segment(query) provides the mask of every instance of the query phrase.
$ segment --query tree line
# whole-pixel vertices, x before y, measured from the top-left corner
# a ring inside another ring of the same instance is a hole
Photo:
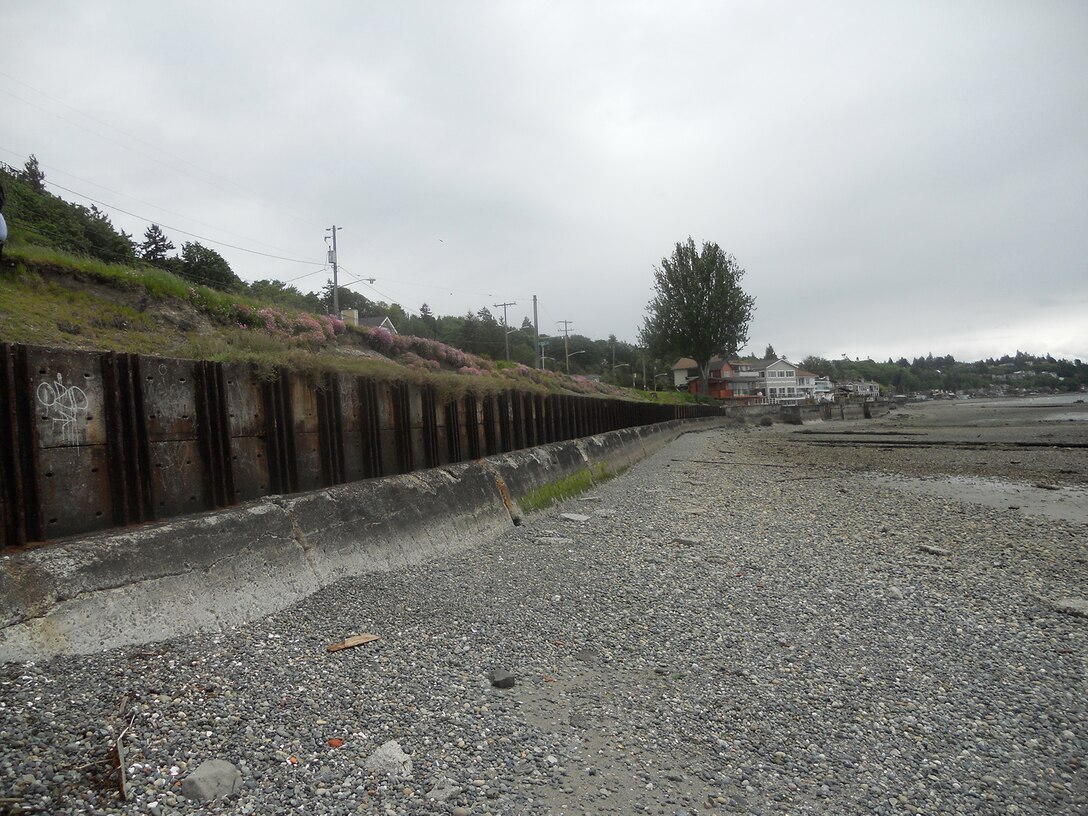
[[[800,363],[801,368],[836,381],[868,380],[880,383],[894,394],[906,394],[934,391],[985,391],[999,385],[1006,385],[1013,389],[1036,390],[1075,391],[1088,384],[1088,367],[1079,359],[1072,360],[1056,359],[1050,355],[1037,356],[1017,350],[1015,354],[971,362],[956,361],[952,355],[916,357],[912,360],[901,358],[884,362],[869,360],[831,360],[814,356],[805,357]]]

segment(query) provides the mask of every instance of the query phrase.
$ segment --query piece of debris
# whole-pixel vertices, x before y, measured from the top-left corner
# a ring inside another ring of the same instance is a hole
[[[577,513],[564,513],[559,515],[561,519],[572,522],[585,522],[589,520],[591,516]]]
[[[903,591],[899,588],[895,586],[888,587],[888,589],[886,594],[888,598],[895,600],[902,600],[905,596]]]
[[[602,501],[602,497],[598,496],[591,495],[589,496],[578,497],[578,501],[583,502],[597,502]]]
[[[1060,490],[1060,486],[1052,484],[1044,483],[1035,483],[1033,487],[1040,489],[1054,491]]]
[[[330,747],[334,749],[340,749],[344,744],[344,740],[339,738],[331,738],[326,741]]]
[[[185,798],[199,802],[209,801],[230,795],[240,790],[243,784],[240,771],[232,763],[218,759],[211,759],[202,763],[182,781],[181,792]]]
[[[132,797],[128,789],[128,783],[126,775],[126,759],[123,739],[135,720],[137,714],[133,713],[128,723],[118,735],[109,751],[109,761],[115,764],[117,776],[118,788],[122,800],[127,801]],[[127,695],[122,699],[122,712],[127,703]]]
[[[686,538],[677,538],[670,541],[670,545],[687,547],[692,546],[696,546],[702,543],[699,540]]]
[[[412,759],[402,749],[398,742],[391,739],[379,747],[366,761],[365,768],[377,774],[383,774],[387,776],[393,781],[401,781],[411,778],[413,767]]]
[[[595,650],[588,648],[577,651],[572,655],[574,659],[587,664],[593,663],[597,661],[599,655]]]
[[[1088,618],[1088,599],[1073,597],[1066,597],[1055,602],[1054,606],[1057,611],[1061,613],[1078,617]]]
[[[536,543],[540,545],[570,545],[574,543],[572,539],[560,536],[542,536],[535,539]]]
[[[514,687],[516,680],[515,675],[504,669],[499,668],[491,671],[489,675],[489,679],[493,687],[503,689],[508,689]]]
[[[355,647],[369,643],[381,639],[378,635],[364,633],[364,634],[349,637],[342,641],[330,644],[326,647],[328,652],[336,652],[341,650]]]
[[[918,549],[922,552],[939,556],[950,556],[950,551],[946,549],[932,545],[921,544]]]

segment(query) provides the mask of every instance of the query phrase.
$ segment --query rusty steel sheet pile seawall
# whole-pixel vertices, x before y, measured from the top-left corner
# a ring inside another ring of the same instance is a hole
[[[302,375],[285,373],[266,381],[246,366],[0,344],[0,507],[5,553],[0,559],[0,661],[85,652],[241,622],[282,607],[346,575],[391,567],[467,546],[506,529],[520,511],[511,504],[532,490],[586,469],[620,470],[686,431],[723,422],[720,410],[510,391],[440,399],[434,389],[340,374]]]
[[[62,350],[0,343],[0,546],[12,547],[233,506],[259,497],[308,491],[369,478],[395,475],[600,433],[677,419],[720,415],[720,408],[705,406],[676,406],[508,390],[446,398],[431,387],[337,373],[309,374],[282,372],[268,380],[247,366],[124,354]]]

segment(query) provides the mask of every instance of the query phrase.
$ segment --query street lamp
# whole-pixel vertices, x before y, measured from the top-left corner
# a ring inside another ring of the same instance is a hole
[[[566,372],[569,376],[570,371],[569,364],[570,357],[574,356],[578,354],[586,353],[586,350],[577,350],[579,351],[569,352],[569,350],[566,354]]]

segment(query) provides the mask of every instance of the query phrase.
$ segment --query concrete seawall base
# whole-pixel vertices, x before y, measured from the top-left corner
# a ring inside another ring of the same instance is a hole
[[[62,541],[0,557],[0,662],[42,659],[61,654],[80,654],[239,624],[287,606],[345,576],[388,569],[465,548],[499,534],[520,518],[519,498],[584,470],[612,472],[623,470],[686,432],[720,426],[723,418],[668,422],[613,432],[399,476],[351,483],[310,493],[266,498],[228,510]]]

